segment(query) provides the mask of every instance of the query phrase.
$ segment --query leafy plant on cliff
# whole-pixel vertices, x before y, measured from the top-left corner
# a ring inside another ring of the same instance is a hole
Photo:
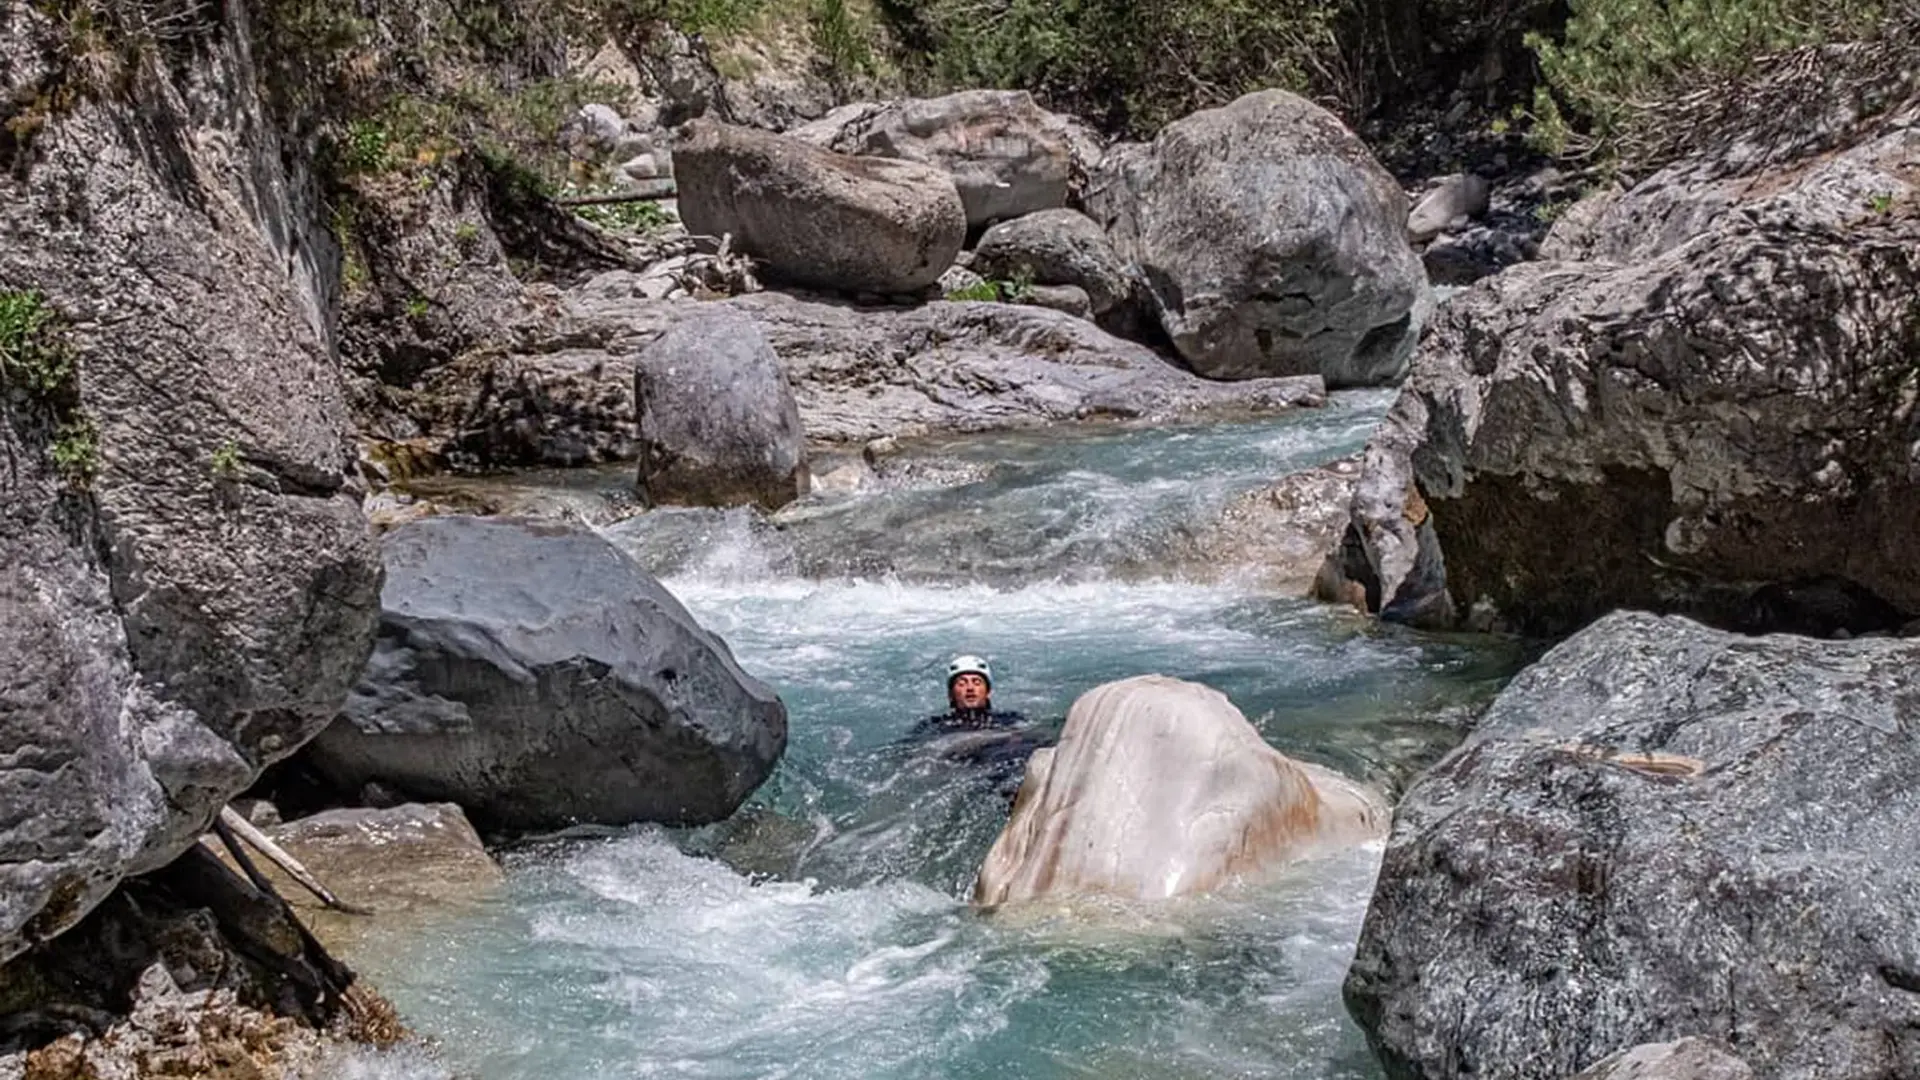
[[[32,291],[0,291],[0,388],[22,388],[38,398],[50,398],[64,394],[70,387],[74,374],[72,351],[61,335],[57,314],[39,293]]]
[[[228,438],[212,454],[210,462],[210,472],[216,479],[229,480],[238,478],[242,471],[242,458],[237,441]]]
[[[0,290],[0,415],[17,422],[25,418],[29,426],[41,432],[37,439],[44,440],[58,475],[71,489],[84,490],[97,473],[99,432],[94,420],[79,406],[78,363],[59,314],[41,293],[31,290]]]
[[[51,456],[57,473],[68,486],[80,490],[85,490],[98,472],[99,430],[92,418],[84,412],[76,409],[68,420],[57,426],[51,448]]]

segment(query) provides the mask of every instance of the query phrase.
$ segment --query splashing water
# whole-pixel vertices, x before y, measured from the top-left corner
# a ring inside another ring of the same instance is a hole
[[[1393,788],[1448,746],[1461,717],[1487,698],[1518,660],[1499,642],[1407,634],[1298,600],[1109,571],[1148,564],[1242,490],[1357,449],[1388,399],[1341,395],[1329,409],[1229,427],[985,437],[920,447],[922,481],[790,508],[769,521],[741,512],[651,512],[609,531],[729,644],[745,668],[779,688],[791,711],[791,746],[775,777],[728,823],[697,830],[634,829],[545,839],[507,852],[508,887],[481,909],[385,944],[368,973],[421,1029],[438,1034],[448,1066],[488,1080],[559,1077],[813,1078],[1160,1077],[1374,1078],[1380,1075],[1338,997],[1379,857],[1378,845],[1295,864],[1275,879],[1208,898],[1099,918],[978,916],[964,904],[974,871],[1005,817],[1004,797],[963,768],[901,743],[916,719],[942,707],[941,670],[955,651],[982,652],[995,662],[995,701],[1056,727],[1076,695],[1105,680],[1157,670],[1224,690],[1276,747]],[[359,1062],[354,1076],[415,1077]]]

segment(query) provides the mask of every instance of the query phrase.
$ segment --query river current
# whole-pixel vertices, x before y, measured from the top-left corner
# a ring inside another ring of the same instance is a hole
[[[402,1055],[341,1063],[342,1077],[679,1078],[1373,1078],[1381,1075],[1340,1003],[1340,987],[1380,859],[1377,845],[1295,865],[1273,880],[1206,899],[1099,917],[975,915],[965,903],[973,872],[1004,818],[1005,801],[975,774],[900,743],[915,720],[942,707],[941,672],[954,652],[980,652],[995,664],[995,702],[1057,726],[1076,695],[1107,679],[1154,671],[1201,681],[1225,691],[1274,746],[1394,789],[1458,738],[1458,727],[1519,663],[1514,648],[1486,638],[1422,636],[1295,598],[1261,593],[1227,573],[1192,574],[1186,542],[1235,495],[1360,448],[1391,395],[1338,394],[1327,408],[1239,424],[981,436],[910,447],[893,477],[859,493],[815,497],[765,521],[743,512],[651,511],[607,529],[789,704],[791,747],[773,778],[731,822],[703,829],[587,831],[519,843],[502,851],[508,886],[476,908],[383,942],[365,971],[417,1028],[438,1038],[437,1062]],[[623,485],[625,471],[567,480],[576,499],[583,484]]]

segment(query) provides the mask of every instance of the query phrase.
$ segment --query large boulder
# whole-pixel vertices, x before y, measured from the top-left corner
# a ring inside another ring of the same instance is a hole
[[[917,292],[936,282],[961,249],[966,233],[966,216],[952,179],[940,169],[910,161],[832,153],[795,138],[701,119],[682,127],[674,150],[679,214],[690,233],[732,237],[734,248],[763,261],[769,273],[795,283],[831,289],[892,294]]]
[[[35,316],[0,333],[0,667],[0,962],[74,925],[126,875],[152,871],[183,853],[228,799],[308,738],[334,714],[371,646],[380,565],[359,506],[346,410],[327,329],[334,288],[323,204],[297,153],[281,145],[256,93],[241,10],[206,7],[178,17],[168,30],[193,64],[129,66],[126,94],[49,95],[70,73],[58,64],[73,29],[32,3],[0,3],[0,108],[11,136],[0,138],[0,305]]]
[[[1076,286],[1086,291],[1093,315],[1103,315],[1131,298],[1132,280],[1125,262],[1119,258],[1100,226],[1078,211],[1067,209],[1044,210],[995,225],[986,231],[976,245],[970,270],[989,278],[1018,281],[1022,280],[1041,285]]]
[[[1076,166],[1085,167],[1098,155],[1097,143],[1072,120],[1042,110],[1025,90],[969,90],[930,99],[908,99],[885,105],[863,104],[846,106],[792,132],[794,136],[843,153],[880,156],[920,162],[941,168],[952,176],[964,204],[968,225],[973,228],[1066,204]]]
[[[801,418],[781,363],[752,319],[732,309],[715,308],[675,324],[641,352],[635,365],[635,400],[640,436],[639,491],[652,504],[724,506],[756,504],[771,510],[790,502],[810,488]]]
[[[641,300],[635,275],[616,271],[597,278],[571,296],[571,318],[550,345],[537,342],[522,371],[564,355],[566,371],[597,382],[600,401],[598,426],[607,431],[632,420],[632,358],[679,322],[718,310],[737,312],[753,322],[781,360],[809,440],[862,441],[883,437],[1030,427],[1059,421],[1106,418],[1151,419],[1273,412],[1324,401],[1324,385],[1314,376],[1223,383],[1200,378],[1173,366],[1144,346],[1115,337],[1080,319],[1038,307],[990,302],[936,302],[905,308],[870,308],[766,292],[711,302]],[[495,404],[469,413],[469,432],[510,439],[521,414],[476,382],[474,396]]]
[[[1408,206],[1403,190],[1334,115],[1293,94],[1276,90],[1247,95],[1222,108],[1204,110],[1165,127],[1150,146],[1124,148],[1106,157],[1088,211],[1109,230],[1117,251],[1141,271],[1163,328],[1193,370],[1216,379],[1318,373],[1332,386],[1380,385],[1397,381],[1405,371],[1430,295],[1423,267],[1407,241]]]
[[[1837,153],[1745,171],[1724,160],[1681,163],[1623,194],[1604,195],[1558,238],[1559,253],[1588,259],[1519,265],[1451,300],[1428,335],[1407,386],[1370,448],[1354,506],[1350,570],[1387,606],[1413,613],[1479,609],[1525,629],[1563,633],[1617,606],[1680,612],[1741,629],[1857,633],[1894,626],[1920,613],[1920,572],[1908,544],[1920,526],[1920,382],[1911,361],[1920,330],[1919,186],[1908,164],[1920,153],[1920,105],[1882,113],[1873,127]]]
[[[1725,1042],[1762,1077],[1866,1078],[1913,1075],[1920,1066],[1920,852],[1911,841],[1920,831],[1920,757],[1912,747],[1919,641],[1881,640],[1832,643],[1791,636],[1739,637],[1676,617],[1622,612],[1592,625],[1514,679],[1466,742],[1426,773],[1401,801],[1345,990],[1349,1008],[1393,1077],[1493,1079],[1568,1076],[1623,1048],[1695,1034]]]
[[[1057,747],[1033,752],[1009,821],[983,862],[973,897],[982,906],[1084,895],[1148,901],[1204,893],[1238,877],[1252,876],[1317,850],[1360,842],[1384,833],[1388,809],[1377,795],[1332,771],[1290,759],[1271,748],[1224,694],[1202,685],[1162,676],[1140,676],[1098,686],[1079,697],[1071,708]]]
[[[618,825],[641,821],[704,823],[725,818],[767,777],[786,747],[786,709],[771,690],[740,670],[722,640],[701,629],[678,602],[634,562],[593,531],[564,525],[444,516],[402,525],[383,537],[386,577],[378,644],[342,715],[309,746],[306,758],[330,782],[351,792],[373,781],[410,799],[458,802],[481,828],[506,832],[555,828],[578,822]]]

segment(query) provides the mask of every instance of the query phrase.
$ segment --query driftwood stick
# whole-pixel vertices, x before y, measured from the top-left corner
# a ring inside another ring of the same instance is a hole
[[[372,910],[342,901],[329,890],[302,865],[229,806],[223,808],[219,817],[219,822],[261,853],[330,908],[351,914],[372,915]]]
[[[223,817],[217,817],[212,826],[214,832],[236,864],[253,886],[263,894],[274,895],[276,891],[270,880],[262,874],[247,853],[245,848]]]

